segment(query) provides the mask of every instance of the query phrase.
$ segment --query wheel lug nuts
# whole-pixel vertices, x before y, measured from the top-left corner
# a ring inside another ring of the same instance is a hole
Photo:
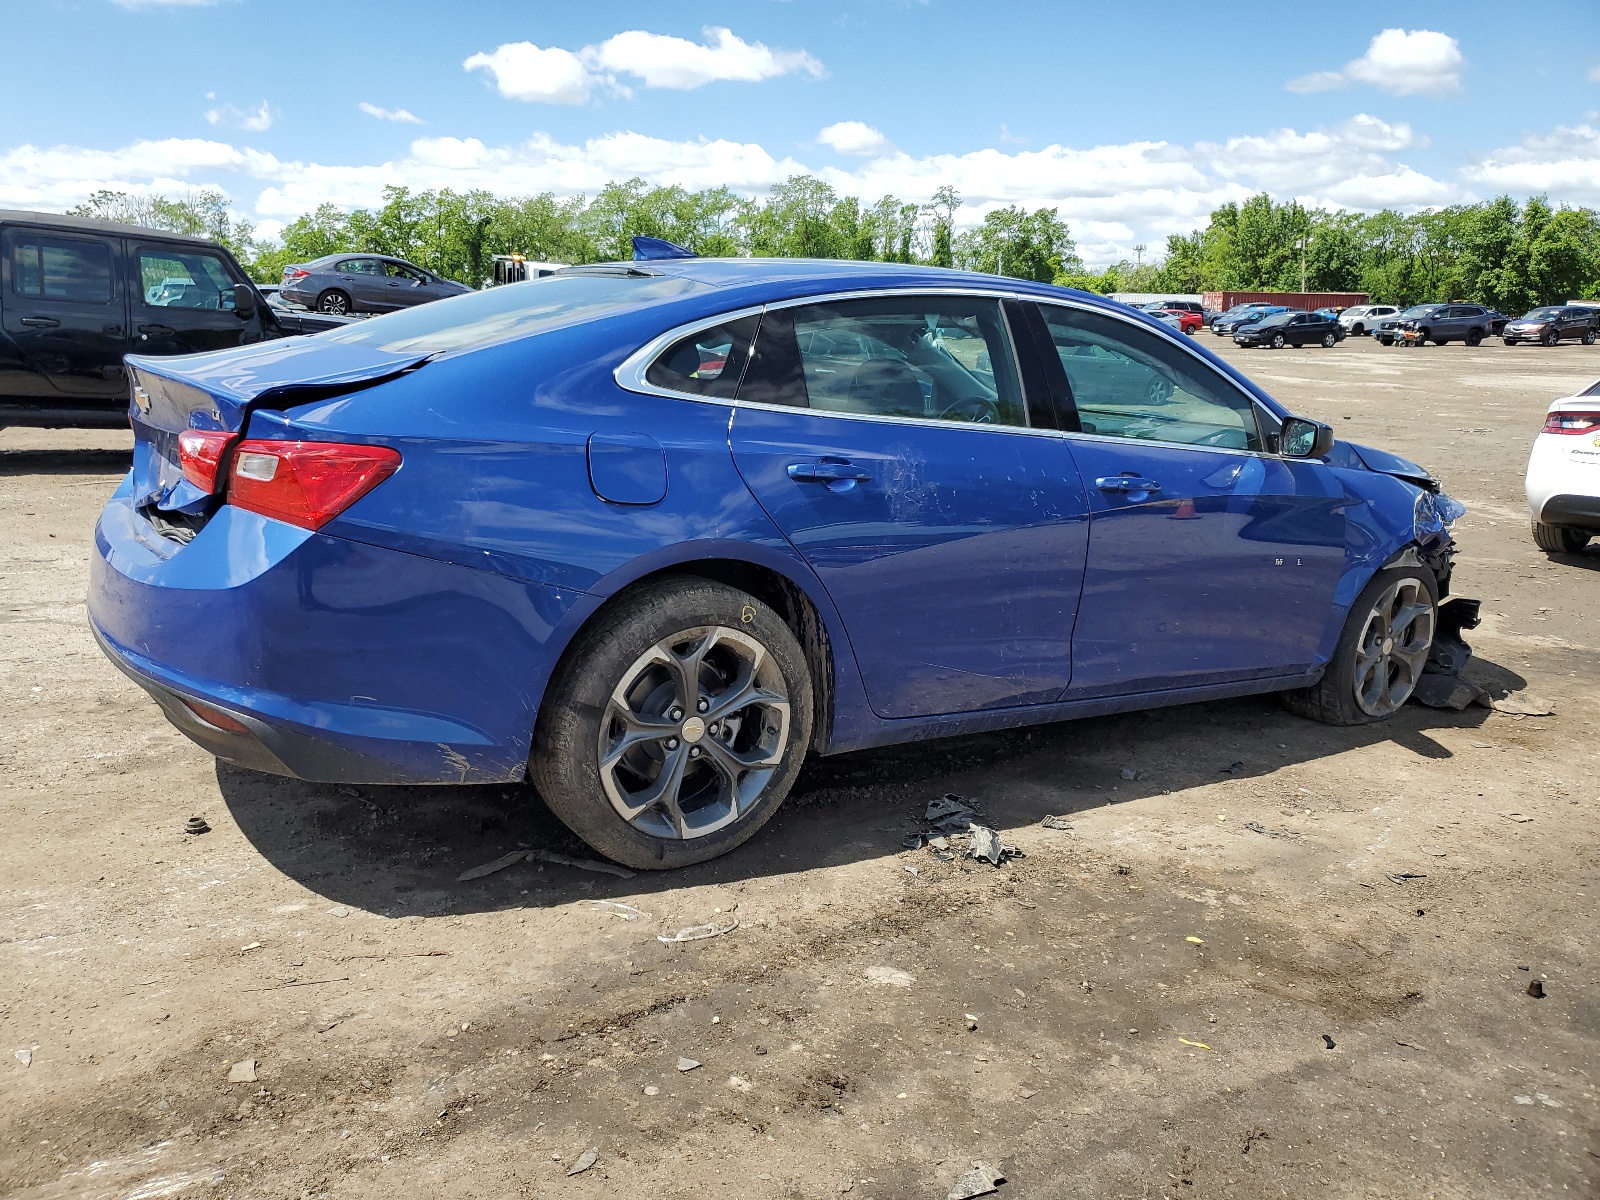
[[[683,714],[681,709],[674,707],[668,712],[668,718],[675,721],[681,719]]]
[[[690,752],[690,758],[699,758],[701,753],[699,746],[695,747],[691,747]]]
[[[710,734],[715,735],[719,733],[719,727],[715,722],[709,725],[707,732]]]
[[[702,697],[698,702],[697,707],[698,711],[703,712],[707,711],[709,707],[709,701]]]
[[[678,739],[674,738],[669,738],[666,743],[667,750],[673,750],[677,749],[679,744]]]

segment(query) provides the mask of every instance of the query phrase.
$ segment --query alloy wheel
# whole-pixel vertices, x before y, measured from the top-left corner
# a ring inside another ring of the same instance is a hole
[[[341,293],[333,292],[323,296],[319,305],[320,310],[325,313],[335,315],[346,315],[349,306],[346,299]]]
[[[1357,647],[1354,677],[1354,699],[1363,713],[1372,717],[1389,717],[1407,701],[1417,685],[1431,649],[1434,634],[1435,606],[1421,581],[1413,577],[1402,577],[1385,589],[1368,613]]]
[[[687,840],[706,836],[736,821],[755,806],[781,763],[788,740],[791,711],[787,687],[777,662],[754,637],[723,625],[687,629],[661,640],[633,662],[612,691],[600,724],[598,763],[603,790],[618,815],[641,832],[659,838]]]

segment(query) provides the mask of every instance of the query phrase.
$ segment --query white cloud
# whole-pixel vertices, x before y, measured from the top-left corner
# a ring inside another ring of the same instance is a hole
[[[1488,191],[1524,195],[1544,193],[1557,202],[1600,206],[1600,128],[1588,123],[1556,128],[1548,134],[1527,136],[1518,146],[1497,149],[1471,163],[1463,173]]]
[[[1362,83],[1396,95],[1443,94],[1458,89],[1464,60],[1456,39],[1438,31],[1389,28],[1373,37],[1365,54],[1349,62],[1339,71],[1318,71],[1290,81],[1284,86],[1289,90],[1304,93],[1322,92],[1345,87],[1352,83]]]
[[[757,82],[795,72],[804,72],[815,78],[824,74],[822,64],[804,51],[774,50],[759,42],[746,42],[726,27],[705,27],[706,44],[698,44],[685,39],[635,30],[624,32],[581,52],[596,70],[640,77],[646,87],[689,90],[717,81]]]
[[[860,121],[842,121],[830,125],[819,131],[816,140],[841,154],[857,156],[874,156],[894,152],[895,147],[879,130]]]
[[[61,211],[100,189],[171,194],[211,185],[236,198],[240,210],[269,232],[326,201],[345,208],[381,204],[383,187],[483,189],[502,196],[594,193],[607,182],[634,177],[696,189],[720,185],[755,196],[794,174],[812,172],[844,193],[872,200],[887,193],[924,203],[941,184],[954,185],[965,200],[957,219],[969,225],[1003,204],[1056,207],[1070,224],[1086,262],[1103,263],[1131,256],[1134,244],[1160,245],[1165,235],[1202,226],[1213,208],[1263,190],[1310,207],[1415,210],[1505,192],[1519,197],[1544,191],[1556,202],[1600,204],[1600,128],[1591,122],[1556,129],[1471,160],[1458,174],[1430,176],[1404,161],[1427,142],[1412,126],[1360,113],[1343,122],[1314,130],[1278,129],[1188,145],[1151,141],[1093,146],[999,147],[915,157],[892,149],[845,164],[823,165],[773,153],[758,143],[718,139],[670,140],[624,130],[574,144],[540,133],[520,143],[494,145],[473,137],[420,137],[393,160],[334,163],[284,160],[248,147],[202,138],[139,141],[117,149],[23,145],[0,150],[0,206]]]
[[[250,132],[264,132],[272,127],[274,115],[267,101],[263,100],[260,105],[253,109],[245,110],[231,104],[225,104],[208,110],[205,114],[206,121],[213,126],[227,126]]]
[[[706,27],[704,43],[638,30],[626,31],[575,52],[558,47],[542,48],[530,42],[504,43],[491,52],[480,52],[463,61],[464,70],[488,70],[501,96],[525,101],[574,105],[585,104],[594,92],[605,89],[622,96],[632,95],[616,76],[634,76],[648,88],[690,90],[718,81],[756,82],[799,71],[818,78],[824,73],[821,63],[804,51],[775,50],[759,42],[746,42],[726,27]]]
[[[381,120],[398,123],[417,124],[423,124],[422,120],[404,108],[387,109],[363,100],[358,105],[359,110],[368,115]]]
[[[477,52],[462,63],[465,70],[486,70],[493,76],[497,90],[504,98],[535,102],[572,105],[586,104],[596,81],[578,57],[568,50],[557,48],[543,49],[529,42],[505,43],[490,53]]]
[[[1592,82],[1600,83],[1600,64],[1597,64],[1587,72],[1587,79]]]

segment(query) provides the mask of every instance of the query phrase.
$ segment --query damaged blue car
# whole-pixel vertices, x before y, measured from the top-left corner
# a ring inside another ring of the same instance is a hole
[[[1408,700],[1467,614],[1448,615],[1455,506],[1420,466],[1335,439],[1327,425],[1292,414],[1228,365],[1143,314],[1092,295],[988,275],[870,262],[700,259],[658,243],[633,262],[580,267],[306,337],[178,358],[129,357],[135,462],[98,522],[89,609],[101,646],[187,736],[224,762],[308,780],[398,785],[532,780],[552,811],[599,852],[635,868],[667,868],[718,856],[753,836],[783,800],[807,755],[1256,693],[1279,692],[1295,712],[1341,726],[1387,719]]]

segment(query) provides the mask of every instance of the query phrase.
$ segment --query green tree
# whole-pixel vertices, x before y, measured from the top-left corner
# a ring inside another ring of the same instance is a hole
[[[1067,225],[1059,218],[1058,210],[1041,208],[1029,213],[1016,205],[988,212],[979,226],[962,234],[957,243],[957,259],[971,270],[1047,283],[1081,271],[1082,264]]]

